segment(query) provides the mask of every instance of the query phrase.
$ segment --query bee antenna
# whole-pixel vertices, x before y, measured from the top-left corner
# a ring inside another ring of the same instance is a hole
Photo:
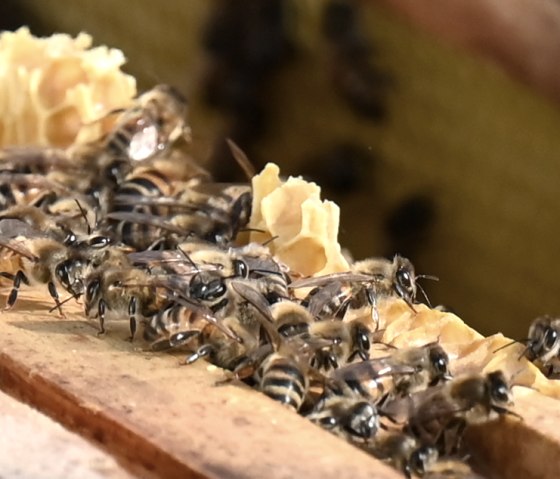
[[[76,294],[68,297],[62,301],[58,304],[49,309],[49,313],[51,313],[55,310],[60,308],[59,307],[65,304],[71,300],[72,299],[78,299],[81,294]]]
[[[256,170],[254,166],[249,159],[245,153],[234,141],[229,138],[226,138],[226,141],[235,160],[242,170],[249,181],[256,175]]]
[[[177,246],[177,250],[181,252],[180,253],[184,255],[186,259],[189,263],[196,271],[200,273],[200,269],[199,268],[195,263],[190,256],[181,246]]]
[[[243,232],[253,232],[262,233],[262,234],[266,233],[266,231],[261,229],[255,228],[243,228],[238,231]]]
[[[280,236],[276,235],[274,236],[262,243],[262,246],[266,246],[275,240],[279,238],[279,237]]]
[[[83,217],[87,227],[87,234],[90,235],[92,231],[92,229],[87,217],[87,215],[79,200],[78,199],[74,199],[74,200],[78,207],[81,215]]]
[[[520,339],[514,340],[500,347],[493,351],[493,353],[497,353],[499,351],[511,346],[516,343],[528,345],[529,339],[530,338],[522,338],[524,339]],[[523,357],[527,349],[525,349],[520,357]]]
[[[251,268],[251,272],[263,273],[280,276],[283,276],[283,273],[276,271],[269,270],[263,269],[257,269],[253,268],[252,270]]]
[[[414,277],[417,279],[426,279],[435,281],[439,281],[439,277],[432,275],[421,274]]]
[[[431,303],[423,287],[418,283],[416,283],[416,285],[421,292],[423,297],[424,297],[430,309],[432,308],[432,307]]]

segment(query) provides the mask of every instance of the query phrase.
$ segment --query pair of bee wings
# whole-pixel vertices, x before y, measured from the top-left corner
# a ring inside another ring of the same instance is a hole
[[[270,305],[262,293],[261,293],[251,284],[251,280],[231,280],[230,284],[233,291],[250,304],[260,313],[257,317],[270,340],[275,350],[286,349],[293,349],[297,353],[303,356],[311,355],[319,349],[330,346],[334,343],[330,340],[314,339],[312,343],[297,337],[288,340],[282,336],[277,330],[274,324],[275,320],[270,311]]]
[[[420,423],[428,423],[435,420],[444,420],[449,419],[470,409],[455,403],[450,393],[450,388],[452,383],[447,382],[410,395],[391,399],[384,404],[382,408],[384,413],[400,421],[407,421],[415,417]]]
[[[321,276],[304,278],[293,281],[290,285],[290,289],[295,289],[311,287],[318,287],[327,286],[333,283],[341,286],[348,283],[376,283],[383,279],[383,275],[368,275],[359,273],[345,272],[341,272]]]
[[[242,343],[242,339],[233,331],[224,324],[213,312],[209,307],[183,294],[187,289],[188,283],[183,276],[175,275],[158,275],[150,277],[149,284],[128,284],[123,286],[150,287],[160,288],[166,291],[165,297],[171,302],[184,307],[199,315],[209,323],[214,325],[232,340]]]
[[[25,240],[28,240],[40,238],[51,238],[46,234],[36,229],[24,221],[13,218],[0,219],[0,248],[5,248],[14,252],[15,253],[32,261],[38,261],[39,259],[25,244]]]

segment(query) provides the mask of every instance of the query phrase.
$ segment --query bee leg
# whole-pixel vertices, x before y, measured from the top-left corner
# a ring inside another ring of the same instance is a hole
[[[60,317],[65,319],[65,316],[61,308],[61,304],[58,293],[55,284],[51,281],[47,283],[49,293],[54,300],[56,305],[56,309],[58,309]]]
[[[136,296],[133,296],[130,301],[128,308],[130,328],[130,337],[127,339],[131,342],[133,341],[137,328],[137,307],[138,301]]]
[[[29,285],[29,281],[23,272],[24,271],[19,270],[15,275],[11,275],[8,273],[3,274],[2,276],[7,277],[12,276],[13,280],[13,286],[6,303],[5,310],[11,309],[15,303],[17,299],[19,288],[22,282],[27,285]]]
[[[224,379],[217,381],[214,385],[222,385],[230,383],[231,381],[238,380],[242,381],[249,378],[254,374],[255,367],[253,363],[249,358],[245,358],[242,362],[235,367],[233,371],[225,371],[225,375]]]
[[[99,324],[100,328],[97,334],[97,336],[101,336],[101,335],[105,334],[106,331],[104,327],[106,308],[105,302],[101,299],[99,302],[98,306]]]
[[[367,289],[366,295],[367,295],[368,302],[370,305],[372,309],[371,314],[372,319],[376,326],[376,330],[379,326],[379,313],[377,303],[377,296],[376,292],[372,289]]]
[[[186,358],[184,362],[185,366],[193,363],[200,359],[205,357],[212,353],[215,349],[210,345],[203,345],[194,353]]]

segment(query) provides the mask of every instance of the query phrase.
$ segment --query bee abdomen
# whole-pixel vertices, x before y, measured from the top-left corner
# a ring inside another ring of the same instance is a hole
[[[261,386],[262,392],[273,399],[292,408],[297,411],[303,402],[306,391],[306,379],[301,371],[294,362],[286,358],[277,357],[270,359],[269,363],[262,373]]]

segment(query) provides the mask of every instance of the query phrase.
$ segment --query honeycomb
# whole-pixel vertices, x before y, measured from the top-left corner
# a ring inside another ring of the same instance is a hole
[[[3,32],[0,37],[0,146],[28,145],[66,147],[77,141],[81,142],[98,137],[108,125],[108,121],[100,121],[109,111],[127,105],[136,94],[136,79],[120,70],[126,59],[121,51],[103,46],[92,48],[92,37],[82,32],[74,38],[66,34],[56,34],[46,38],[35,38],[25,26],[14,32]]]

